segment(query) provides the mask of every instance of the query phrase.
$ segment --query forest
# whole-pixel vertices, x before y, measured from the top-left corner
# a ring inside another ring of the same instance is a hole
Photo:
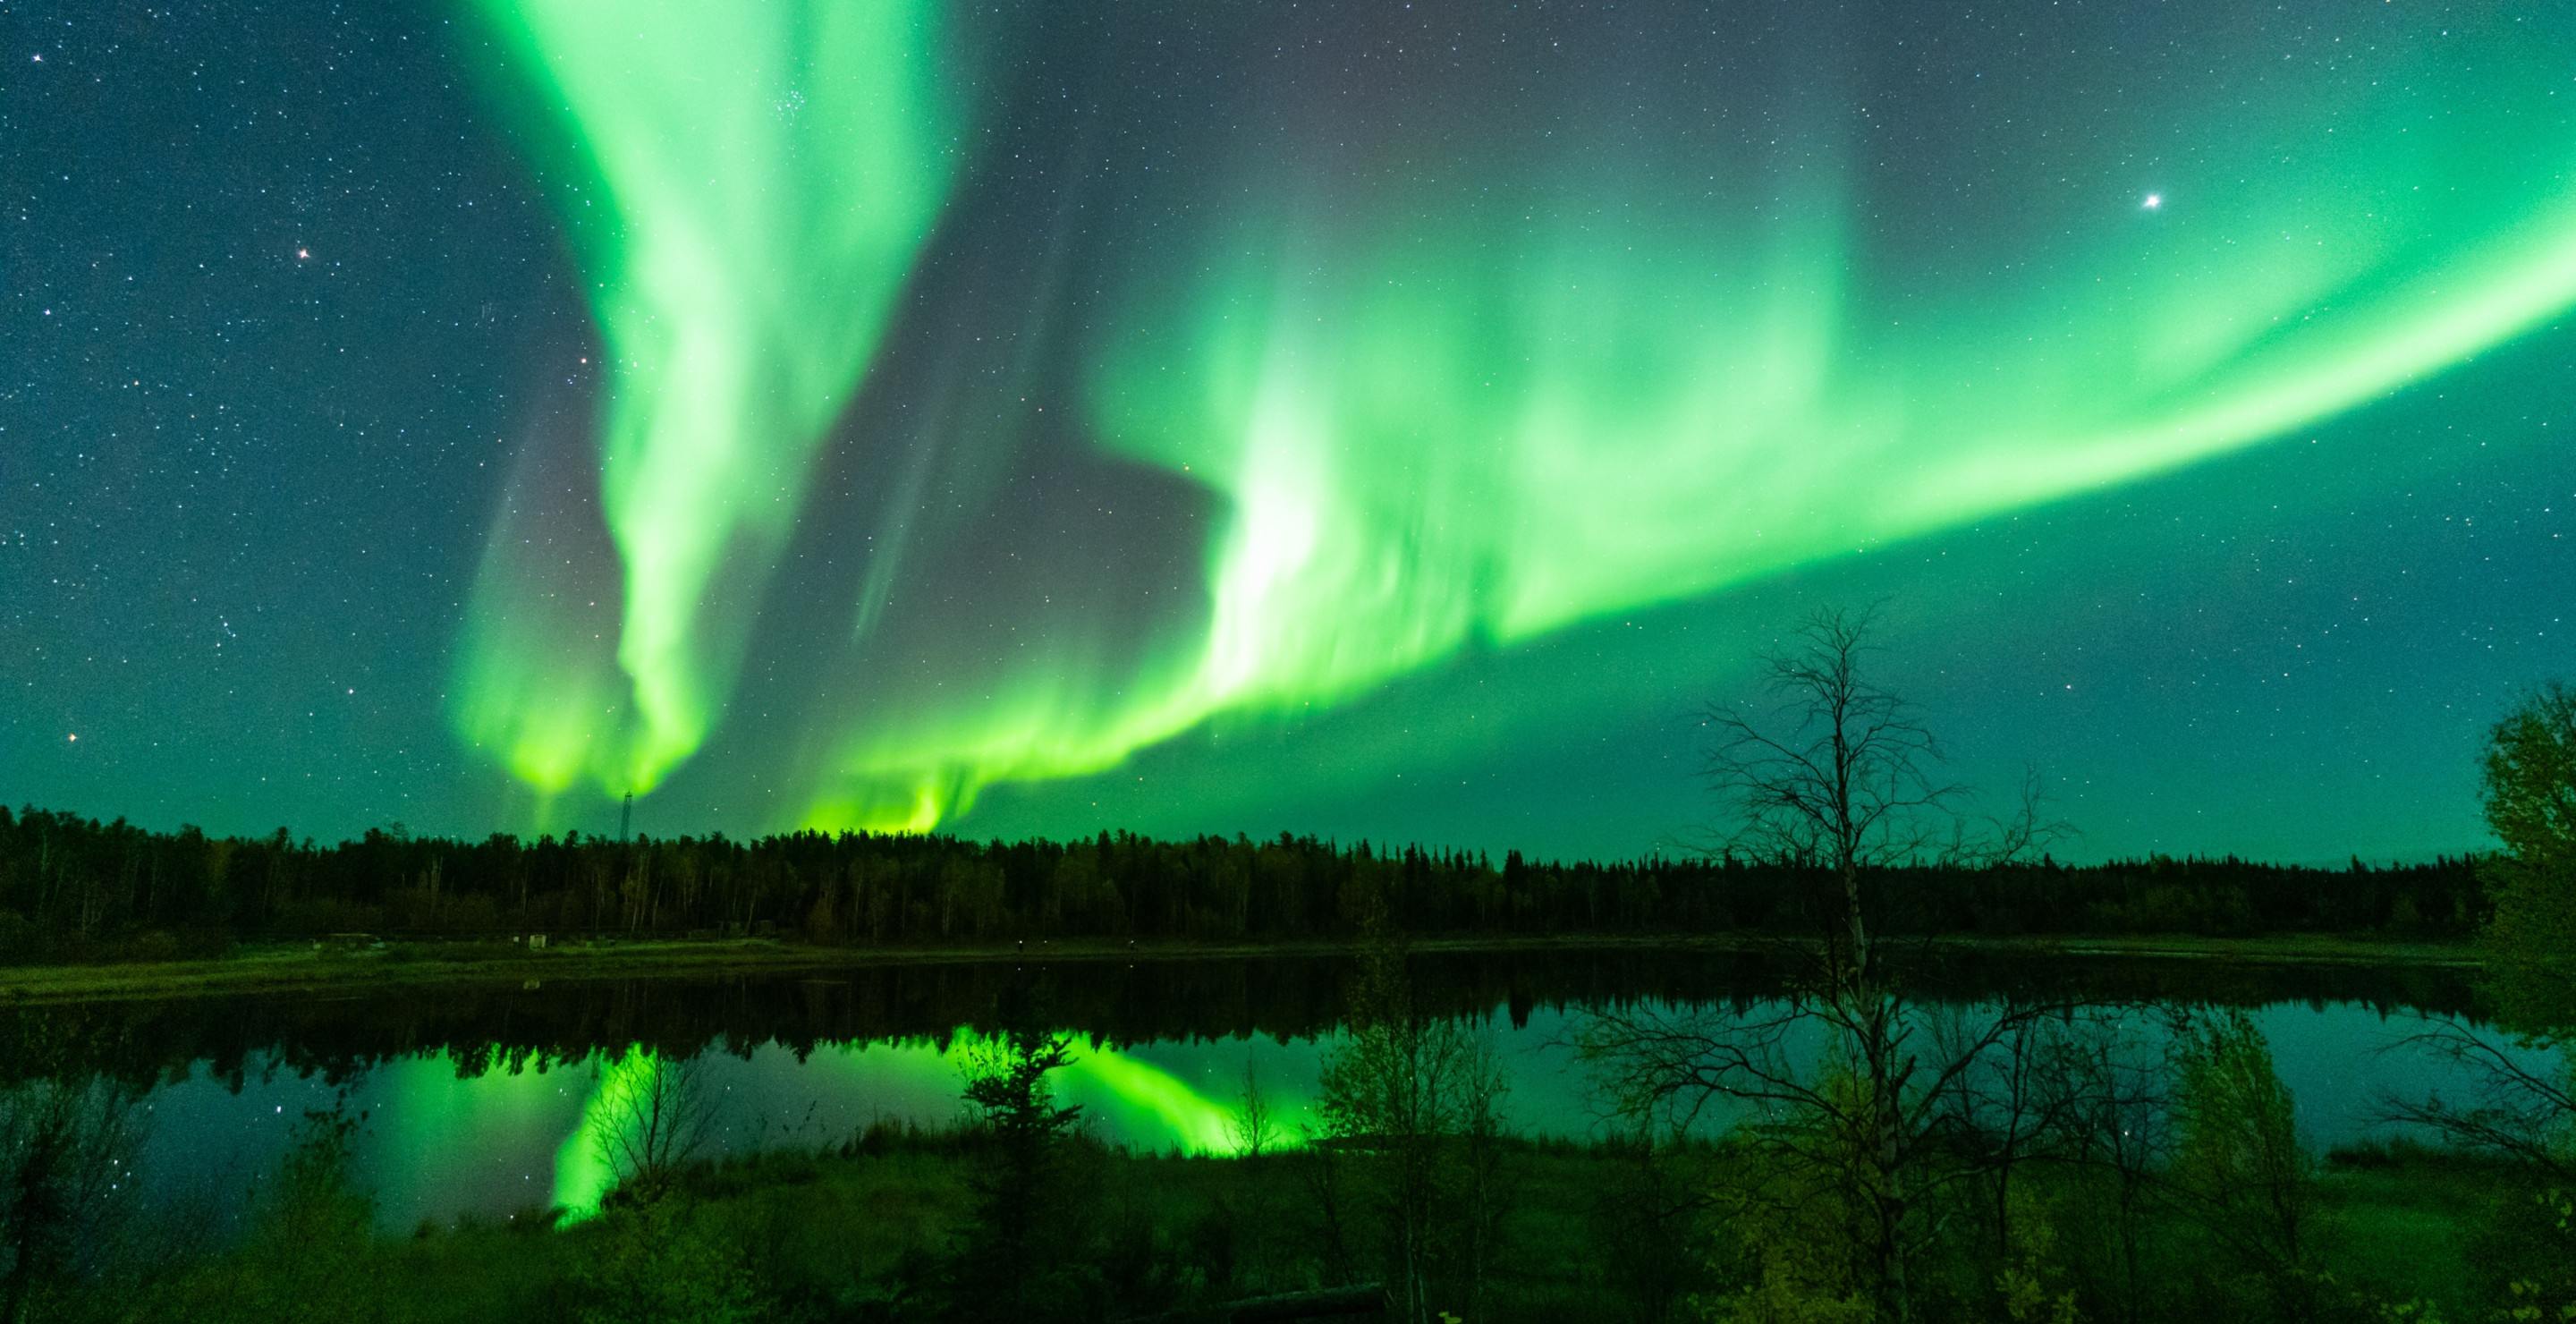
[[[207,955],[236,943],[354,933],[466,938],[528,933],[675,938],[768,935],[831,946],[940,945],[1056,937],[1248,943],[1351,940],[1363,905],[1379,905],[1417,937],[1807,932],[1842,904],[1827,861],[1676,853],[1626,861],[1570,863],[1295,837],[1160,841],[1121,832],[1070,841],[977,842],[949,836],[797,833],[738,842],[719,835],[626,841],[579,835],[457,841],[384,828],[328,847],[291,836],[213,837],[189,826],[169,834],[65,813],[0,807],[0,961],[16,963]],[[2334,869],[2203,858],[2064,864],[2045,859],[1995,864],[1895,861],[1863,868],[1864,901],[1889,933],[1992,935],[2340,933],[2412,938],[2467,937],[2489,911],[2480,873],[2468,859]]]

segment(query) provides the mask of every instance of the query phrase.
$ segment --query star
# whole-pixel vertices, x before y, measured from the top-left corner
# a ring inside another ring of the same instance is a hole
[[[2142,205],[2145,210],[2156,210],[2160,209],[2162,202],[2161,194],[2151,193],[2145,197]]]

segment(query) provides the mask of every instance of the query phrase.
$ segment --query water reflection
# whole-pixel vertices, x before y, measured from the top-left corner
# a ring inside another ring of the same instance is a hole
[[[386,1061],[352,1084],[346,1100],[370,1117],[360,1162],[388,1229],[469,1216],[492,1220],[529,1216],[554,1203],[577,1211],[595,1206],[606,1175],[590,1145],[584,1114],[621,1065],[604,1054],[576,1063],[459,1075],[456,1056],[443,1049]],[[838,1144],[874,1121],[943,1125],[957,1117],[963,1039],[944,1048],[926,1040],[828,1045],[803,1054],[775,1043],[701,1057],[716,1117],[715,1150]],[[1058,1088],[1110,1142],[1157,1151],[1231,1152],[1233,1119],[1248,1064],[1288,1137],[1311,1120],[1317,1066],[1333,1036],[1314,1039],[1165,1042],[1116,1048],[1087,1041]],[[2450,1064],[2401,1043],[2417,1025],[2363,1004],[2281,1003],[2254,1012],[2296,1101],[2302,1138],[2318,1149],[2371,1135],[2382,1094],[2418,1095],[2449,1083]],[[256,1070],[239,1089],[200,1069],[156,1091],[147,1103],[156,1120],[141,1160],[147,1182],[170,1184],[210,1166],[242,1180],[274,1163],[306,1109],[329,1108],[340,1093],[320,1076]],[[1517,1028],[1498,1018],[1489,1024],[1512,1082],[1507,1106],[1515,1127],[1527,1133],[1573,1137],[1596,1135],[1611,1120],[1570,1045],[1580,1012],[1541,1012]]]

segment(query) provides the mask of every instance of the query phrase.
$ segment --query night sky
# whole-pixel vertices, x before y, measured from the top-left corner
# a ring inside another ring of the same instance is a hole
[[[1950,742],[1958,775],[2000,797],[2036,766],[2087,859],[2165,851],[2340,863],[2478,848],[2476,742],[2525,686],[2576,672],[2562,620],[2575,579],[2576,9],[2419,3],[2167,4],[940,4],[933,0],[127,6],[0,4],[0,800],[232,833],[614,831],[625,792],[644,832],[933,827],[979,835],[1288,831],[1564,855],[1638,854],[1703,820],[1701,705],[1758,701],[1752,663],[1819,605],[1879,607],[1877,673]]]

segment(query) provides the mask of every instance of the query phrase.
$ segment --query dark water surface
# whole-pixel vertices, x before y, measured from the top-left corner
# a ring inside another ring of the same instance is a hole
[[[1143,1148],[1227,1153],[1247,1071],[1259,1081],[1287,1134],[1308,1117],[1321,1057],[1337,1035],[1354,966],[1344,958],[855,965],[812,974],[455,985],[0,1009],[0,1058],[14,1077],[111,1075],[145,1089],[139,1176],[156,1199],[225,1210],[283,1153],[304,1113],[340,1101],[367,1114],[361,1164],[388,1229],[467,1216],[494,1219],[595,1202],[603,1178],[590,1141],[603,1084],[658,1063],[689,1062],[714,1109],[716,1149],[837,1144],[876,1118],[943,1124],[957,1116],[960,1055],[1012,1005],[1086,1037],[1079,1060],[1057,1082],[1105,1140]],[[2150,1028],[2170,1006],[2249,1007],[2296,1099],[2304,1140],[2318,1149],[2373,1134],[2381,1102],[2452,1085],[2446,1062],[2402,1043],[2429,1016],[2479,1023],[2470,972],[2451,968],[2015,956],[1950,959],[1916,968],[1914,984],[1928,1001],[1968,1004],[2000,997],[2084,997],[2135,1004],[2125,1015]],[[1677,1006],[1760,1006],[1783,991],[1782,965],[1757,955],[1630,950],[1417,954],[1409,971],[1424,1007],[1486,1026],[1510,1077],[1509,1114],[1524,1132],[1583,1137],[1606,1124],[1606,1108],[1571,1042],[1592,1008],[1644,999]]]

